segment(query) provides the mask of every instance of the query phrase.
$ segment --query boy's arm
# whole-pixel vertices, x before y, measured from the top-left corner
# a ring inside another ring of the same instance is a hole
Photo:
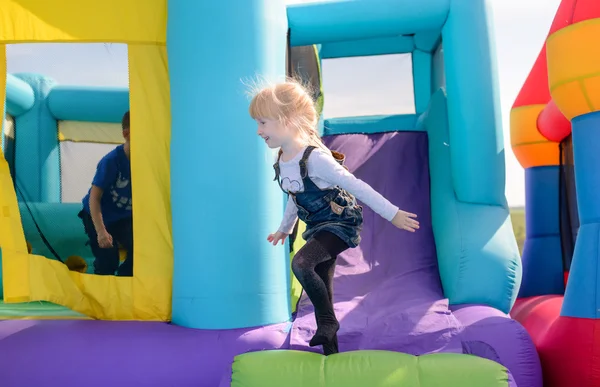
[[[399,208],[390,202],[365,182],[357,178],[342,166],[331,156],[322,152],[313,152],[308,160],[311,165],[310,175],[321,179],[333,185],[336,185],[346,190],[369,207],[375,212],[390,222],[398,214]]]
[[[288,235],[291,235],[293,231],[297,218],[297,208],[291,196],[289,196],[284,214],[283,219],[278,230],[278,231]]]
[[[98,164],[96,172],[92,182],[92,186],[90,192],[90,200],[89,204],[90,208],[90,214],[96,231],[98,235],[107,231],[103,219],[101,201],[104,191],[108,190],[117,179],[118,171],[116,165],[110,160],[103,158]]]
[[[106,231],[105,225],[103,219],[101,209],[101,200],[104,190],[96,185],[92,185],[90,193],[89,204],[90,210],[90,214],[97,234],[100,235]]]

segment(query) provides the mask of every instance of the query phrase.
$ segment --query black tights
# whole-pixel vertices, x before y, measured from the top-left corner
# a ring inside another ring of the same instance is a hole
[[[292,262],[292,271],[302,286],[314,306],[317,325],[317,330],[310,342],[310,346],[323,345],[325,355],[338,352],[337,333],[339,326],[333,307],[333,278],[335,270],[336,259],[339,254],[348,248],[347,244],[338,237],[330,232],[323,231],[315,234],[296,254]]]

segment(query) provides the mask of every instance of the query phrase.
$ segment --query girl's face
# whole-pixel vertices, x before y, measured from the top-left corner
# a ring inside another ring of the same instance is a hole
[[[260,118],[257,119],[258,127],[257,134],[264,140],[268,147],[272,149],[281,147],[284,143],[288,142],[291,138],[291,132],[282,123],[277,120]]]

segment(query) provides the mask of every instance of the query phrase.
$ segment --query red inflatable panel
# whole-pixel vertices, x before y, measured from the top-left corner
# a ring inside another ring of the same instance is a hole
[[[597,0],[578,0],[576,3],[574,12],[573,13],[573,23],[575,23],[586,20],[591,19],[600,18],[600,2]],[[570,0],[571,2],[574,0]]]
[[[546,45],[545,43],[534,65],[514,103],[513,108],[523,106],[538,104],[546,104],[551,99],[548,84],[548,76],[546,52]],[[573,11],[578,0],[563,0],[552,23],[550,30],[549,35],[563,28],[572,24],[573,20]]]
[[[574,14],[575,10],[579,4],[583,0],[562,0],[561,4],[560,4],[555,17],[551,26],[549,35],[553,34],[553,33],[574,23]],[[591,0],[596,1],[598,0]]]
[[[546,104],[550,97],[551,99],[548,84],[548,77],[546,51],[545,43],[535,63],[517,97],[513,105],[513,108],[524,106],[541,104],[540,105]]]
[[[541,360],[545,387],[600,387],[600,319],[585,319],[560,316],[563,296],[541,296],[518,300],[510,315],[522,324],[530,334],[537,349]]]

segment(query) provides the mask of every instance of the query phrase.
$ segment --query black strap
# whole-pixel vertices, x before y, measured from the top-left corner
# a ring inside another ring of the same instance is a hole
[[[53,254],[56,259],[62,263],[64,263],[64,262],[60,257],[58,254],[52,247],[42,231],[36,220],[30,208],[27,203],[25,196],[20,189],[16,183],[15,186],[17,189],[20,195],[23,199],[23,203],[24,203],[37,230],[37,231],[41,238],[43,242],[51,253]]]
[[[273,181],[277,181],[279,178],[280,173],[279,162],[282,155],[282,150],[280,149],[278,153],[278,157],[276,162],[274,163],[273,167],[275,171],[275,176],[273,180]]]
[[[307,177],[308,175],[306,163],[309,157],[312,152],[316,147],[311,145],[307,147],[300,161],[299,162],[301,178],[303,179]]]

